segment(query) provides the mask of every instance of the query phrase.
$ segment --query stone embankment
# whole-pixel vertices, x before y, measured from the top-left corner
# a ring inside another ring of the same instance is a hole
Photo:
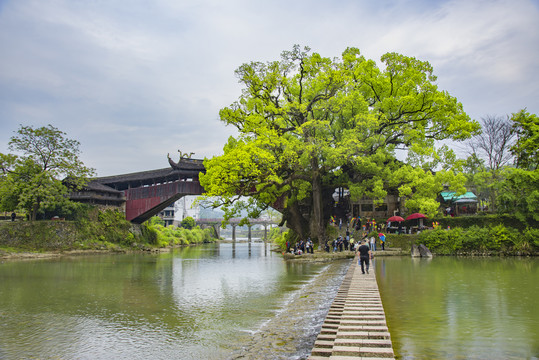
[[[314,360],[343,360],[380,358],[393,359],[394,355],[376,279],[374,268],[367,274],[362,274],[357,261],[353,261],[333,302],[322,326],[309,359]]]

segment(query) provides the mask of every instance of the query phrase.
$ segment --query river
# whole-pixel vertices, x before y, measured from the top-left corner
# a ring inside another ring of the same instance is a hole
[[[327,312],[351,260],[327,264],[284,262],[280,254],[273,252],[268,244],[239,242],[206,245],[176,249],[168,253],[142,254],[95,255],[24,261],[1,261],[0,266],[0,359],[306,359]],[[376,257],[374,264],[396,356],[402,359],[539,359],[538,259],[525,258],[467,258],[439,257],[429,260],[406,257]]]
[[[176,249],[170,253],[75,256],[57,259],[24,261],[3,261],[0,265],[0,359],[275,359],[302,359],[309,354],[330,305],[348,267],[349,260],[332,264],[285,263],[280,254],[273,252],[267,243],[244,243],[212,244]]]
[[[401,359],[539,359],[539,262],[537,258],[461,257],[436,257],[432,259],[423,259],[407,257],[383,258],[375,259],[378,282],[395,353]]]

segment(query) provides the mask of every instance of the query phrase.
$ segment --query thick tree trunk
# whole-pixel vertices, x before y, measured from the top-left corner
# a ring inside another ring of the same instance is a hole
[[[305,218],[302,213],[300,205],[296,202],[292,203],[288,203],[286,208],[283,212],[283,216],[286,221],[286,226],[290,229],[301,239],[305,240],[308,235],[309,231],[309,222]]]
[[[323,248],[325,241],[325,231],[323,211],[324,210],[323,193],[323,188],[321,178],[319,174],[315,174],[313,178],[312,185],[312,217],[310,223],[310,231],[312,236],[315,237],[319,244],[319,248]]]
[[[30,219],[32,221],[36,221],[37,217],[37,212],[39,208],[40,205],[39,202],[33,204]]]

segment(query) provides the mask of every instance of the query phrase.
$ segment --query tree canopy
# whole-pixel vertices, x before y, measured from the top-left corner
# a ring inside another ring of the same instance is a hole
[[[516,113],[512,114],[511,120],[513,121],[513,130],[517,138],[516,143],[510,148],[516,159],[516,166],[520,168],[532,170],[538,169],[539,161],[539,116],[530,113],[523,109]]]
[[[502,117],[496,116],[487,116],[481,120],[482,133],[474,136],[468,143],[470,154],[463,165],[463,173],[468,177],[468,184],[473,186],[478,196],[482,199],[488,199],[488,211],[492,212],[513,214],[523,218],[530,218],[539,219],[537,200],[539,196],[537,184],[539,176],[538,162],[539,124],[539,117],[523,109],[509,116]]]
[[[444,139],[463,140],[478,132],[479,125],[469,118],[456,98],[438,89],[431,65],[427,62],[395,53],[382,55],[383,68],[379,68],[374,61],[365,59],[355,47],[346,49],[340,58],[331,59],[296,45],[291,51],[283,51],[281,60],[266,63],[252,62],[239,67],[235,72],[244,88],[238,100],[219,112],[222,121],[237,128],[240,136],[229,138],[222,155],[205,160],[206,174],[201,175],[201,183],[209,196],[220,196],[219,205],[230,206],[227,215],[231,216],[243,206],[252,210],[250,216],[269,205],[280,209],[288,227],[301,237],[311,236],[322,243],[333,206],[332,195],[337,187],[347,187],[355,199],[365,195],[382,201],[390,189],[396,189],[409,200],[408,206],[432,213],[434,199],[446,181],[458,183],[447,168],[434,173],[429,170],[455,157],[447,147],[435,148],[435,141]],[[397,155],[401,150],[407,153],[406,160],[399,160]],[[239,205],[243,195],[250,196],[250,202]]]
[[[12,136],[7,147],[16,154],[0,154],[0,207],[5,211],[10,211],[16,209],[25,209],[33,221],[40,210],[68,203],[67,193],[71,190],[76,190],[84,185],[88,177],[94,175],[94,170],[85,166],[79,158],[79,142],[65,137],[65,133],[50,125],[44,127],[36,128],[21,125],[15,136]]]

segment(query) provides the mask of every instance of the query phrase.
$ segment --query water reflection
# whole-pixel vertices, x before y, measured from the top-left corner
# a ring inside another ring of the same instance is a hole
[[[539,295],[537,280],[539,268],[537,259],[466,258],[438,257],[431,260],[404,258],[378,258],[377,263],[377,276],[395,351],[400,358],[453,358],[502,359],[539,358],[539,309],[534,305]]]
[[[319,264],[287,264],[264,243],[227,243],[178,249],[165,254],[140,254],[79,257],[52,260],[3,262],[0,267],[0,359],[36,358],[73,358],[84,359],[107,358],[130,359],[223,359],[249,341],[249,336],[273,318],[305,289],[305,285],[321,274],[325,267]]]

